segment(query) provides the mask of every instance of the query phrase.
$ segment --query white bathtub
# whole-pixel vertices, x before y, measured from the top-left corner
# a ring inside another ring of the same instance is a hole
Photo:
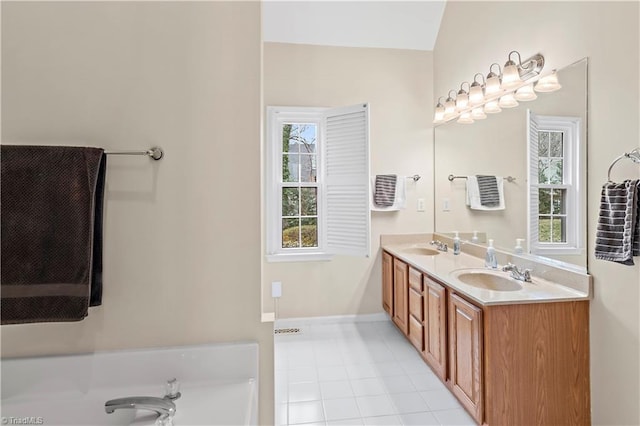
[[[132,396],[164,396],[166,381],[175,377],[180,381],[182,397],[176,400],[175,426],[192,425],[257,425],[258,389],[258,343],[235,343],[143,350],[108,352],[81,355],[5,359],[1,361],[2,393],[1,408],[2,424],[87,425],[153,425],[156,416],[148,411],[123,409],[107,415],[103,404],[110,399]]]

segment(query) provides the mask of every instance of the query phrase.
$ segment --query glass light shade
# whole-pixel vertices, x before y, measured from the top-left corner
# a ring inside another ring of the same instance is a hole
[[[501,109],[498,103],[498,101],[494,100],[489,102],[484,106],[484,112],[488,114],[493,113],[497,113],[501,112]]]
[[[502,82],[501,87],[505,90],[513,89],[514,88],[522,83],[516,64],[511,61],[508,61],[503,69]]]
[[[554,70],[550,75],[543,77],[539,79],[535,86],[535,91],[540,92],[552,92],[558,90],[562,87],[559,83],[556,72]]]
[[[484,96],[482,86],[478,83],[474,82],[471,86],[470,88],[469,95],[469,103],[472,105],[476,105],[480,104],[484,100]]]
[[[469,101],[469,97],[466,91],[462,90],[460,90],[457,95],[456,98],[456,108],[459,110],[465,109],[468,105]]]
[[[448,97],[445,102],[444,106],[445,110],[445,114],[448,115],[453,114],[455,111],[455,101],[450,97]]]
[[[535,93],[533,88],[533,84],[529,84],[519,88],[514,94],[514,98],[519,101],[531,101],[536,99],[537,97],[536,93]]]
[[[438,103],[435,109],[434,120],[434,122],[440,122],[444,121],[445,111],[445,110],[444,106],[440,103]]]
[[[457,121],[458,123],[465,124],[471,124],[475,121],[471,118],[471,114],[468,112],[466,112],[462,114],[461,115]]]
[[[471,113],[471,118],[475,120],[477,120],[486,119],[487,117],[483,110],[483,107],[476,107],[475,109],[474,107]]]
[[[492,72],[487,75],[487,76],[485,88],[485,93],[487,96],[495,94],[499,92],[500,90],[500,77]]]
[[[514,97],[513,93],[507,93],[501,97],[498,103],[499,106],[503,108],[510,108],[518,106],[518,102],[517,101]]]

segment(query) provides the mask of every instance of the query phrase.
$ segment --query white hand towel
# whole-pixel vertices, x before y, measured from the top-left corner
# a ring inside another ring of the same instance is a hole
[[[498,188],[500,201],[497,206],[488,207],[481,204],[480,192],[476,176],[467,176],[466,189],[466,203],[470,209],[491,211],[494,210],[505,210],[504,185],[504,180],[502,177],[496,176],[496,181]]]
[[[406,204],[406,176],[402,176],[398,175],[397,177],[396,184],[394,202],[392,206],[386,207],[382,207],[378,206],[374,203],[375,181],[375,176],[372,176],[370,180],[371,186],[371,191],[370,206],[372,211],[397,211],[405,208]]]

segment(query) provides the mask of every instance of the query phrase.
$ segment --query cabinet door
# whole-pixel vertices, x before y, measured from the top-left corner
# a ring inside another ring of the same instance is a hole
[[[400,260],[394,258],[394,275],[393,286],[394,290],[393,305],[393,321],[404,334],[408,336],[408,265]]]
[[[446,381],[446,369],[447,359],[446,354],[447,344],[446,321],[446,288],[425,276],[424,278],[425,290],[424,301],[425,323],[425,333],[424,350],[423,354],[426,360],[442,380]]]
[[[382,263],[382,302],[383,308],[392,318],[393,314],[393,258],[388,252],[383,252]]]
[[[482,340],[482,310],[454,294],[450,294],[449,305],[449,338],[450,346],[449,351],[450,359],[449,366],[452,391],[478,423],[482,424],[483,404]]]

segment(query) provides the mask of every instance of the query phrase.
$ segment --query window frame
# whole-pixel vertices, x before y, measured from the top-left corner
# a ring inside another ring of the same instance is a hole
[[[325,212],[324,205],[324,134],[323,117],[328,108],[304,107],[279,107],[269,106],[267,110],[267,160],[266,168],[267,172],[266,209],[266,236],[267,248],[266,257],[268,262],[317,261],[329,260],[334,256],[326,250]],[[317,187],[317,215],[318,247],[282,248],[282,187],[291,186],[292,182],[282,182],[282,131],[283,125],[289,123],[312,124],[317,125],[316,144],[316,182],[312,185],[307,182],[296,182],[295,187]]]
[[[577,117],[535,115],[538,138],[540,132],[563,132],[563,184],[539,184],[537,179],[539,171],[538,152],[532,153],[533,149],[530,136],[528,140],[529,173],[530,179],[528,187],[528,219],[529,249],[530,253],[538,255],[573,255],[582,253],[583,238],[580,232],[582,219],[579,213],[579,193],[581,189],[579,185],[580,155],[580,133],[581,119]],[[533,192],[539,201],[539,189],[566,189],[566,242],[562,243],[551,242],[550,243],[538,241],[539,223],[539,202],[532,202]],[[531,110],[527,126],[531,126]],[[539,150],[539,139],[534,149]]]

